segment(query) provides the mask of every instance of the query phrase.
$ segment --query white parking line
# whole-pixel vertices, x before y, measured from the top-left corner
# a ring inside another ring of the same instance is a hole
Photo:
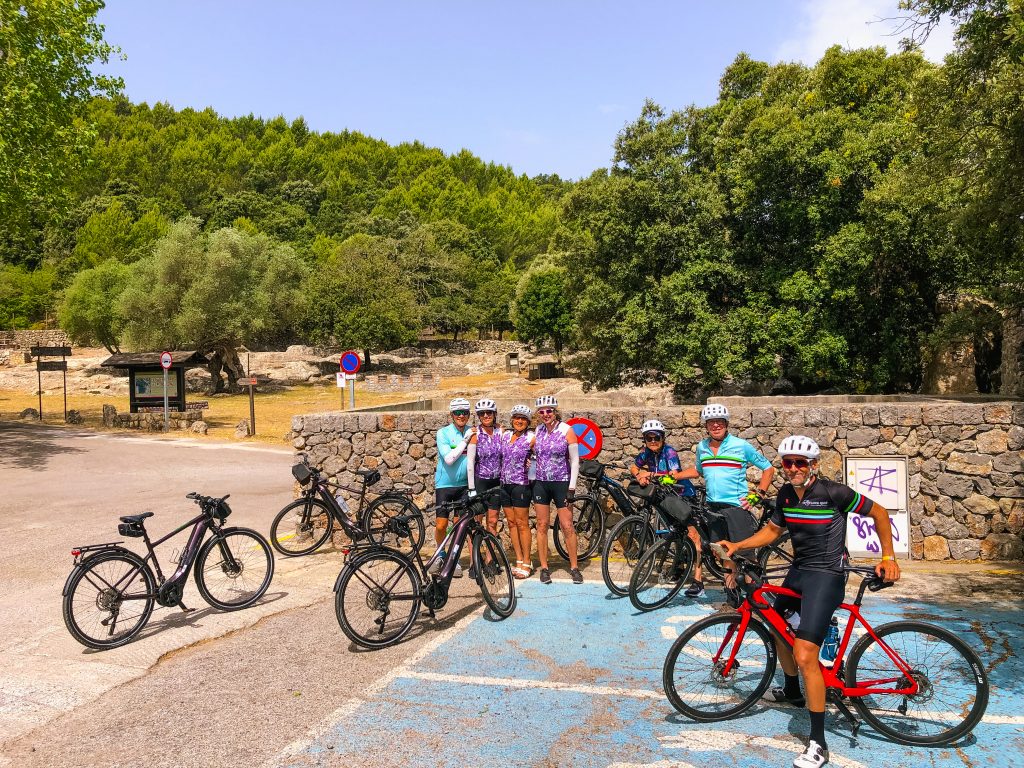
[[[580,685],[542,680],[436,673],[407,670],[400,673],[399,677],[417,679],[438,682],[523,689],[542,689],[581,693],[591,695],[618,696],[651,700],[663,700],[665,695],[660,691],[623,688],[611,686]]]

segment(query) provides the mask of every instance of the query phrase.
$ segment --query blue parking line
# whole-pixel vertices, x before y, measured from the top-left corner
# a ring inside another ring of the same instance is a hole
[[[677,715],[662,693],[661,670],[672,637],[721,602],[721,593],[709,591],[707,599],[695,603],[683,598],[658,611],[640,614],[625,599],[609,598],[602,584],[557,582],[548,586],[532,580],[519,584],[520,599],[515,615],[500,623],[481,616],[411,668],[399,670],[394,680],[378,695],[279,764],[284,765],[338,764],[338,760],[376,766],[570,766],[582,768],[660,768],[696,766],[787,766],[802,749],[810,725],[805,711],[758,705],[742,717],[716,724],[697,724]],[[941,749],[897,746],[864,726],[855,742],[846,723],[831,709],[826,721],[833,766],[856,768],[886,764],[922,766],[1024,766],[1024,721],[1018,701],[1024,692],[1024,668],[1019,653],[1024,644],[1024,625],[1017,610],[1005,605],[944,606],[922,601],[896,601],[871,595],[865,613],[875,626],[901,618],[919,618],[939,623],[967,638],[989,667],[992,692],[986,718],[966,743]]]

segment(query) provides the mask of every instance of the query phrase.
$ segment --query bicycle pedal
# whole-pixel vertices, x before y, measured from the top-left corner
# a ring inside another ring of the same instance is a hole
[[[187,607],[183,602],[179,601],[178,606],[184,613],[192,613],[195,609]]]

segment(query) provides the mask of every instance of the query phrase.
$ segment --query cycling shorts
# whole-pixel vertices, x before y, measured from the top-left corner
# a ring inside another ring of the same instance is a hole
[[[466,500],[468,492],[468,487],[450,487],[448,488],[439,488],[435,489],[435,504],[437,505],[436,516],[439,519],[448,519],[452,512],[450,509],[441,507],[441,505],[453,502],[461,502]]]
[[[481,478],[477,477],[475,480],[475,489],[479,495],[501,485],[500,478]],[[487,506],[488,510],[497,511],[501,505],[502,501],[500,493],[494,493],[487,501]]]
[[[501,502],[503,507],[524,508],[528,508],[530,504],[532,492],[531,486],[526,484],[503,484],[502,489]]]
[[[843,574],[825,571],[802,570],[793,566],[781,586],[802,594],[800,599],[784,595],[777,596],[774,604],[775,610],[784,615],[788,612],[800,613],[799,626],[796,631],[796,637],[818,646],[822,644],[832,617],[845,596],[845,580]]]
[[[726,540],[732,542],[739,542],[753,535],[757,529],[756,522],[750,512],[740,507],[732,505],[712,502],[707,505],[711,513],[709,523],[710,540],[713,542],[721,540]]]
[[[548,505],[553,502],[557,509],[567,507],[568,491],[569,485],[568,481],[545,481],[537,480],[532,484],[533,500],[535,504]]]

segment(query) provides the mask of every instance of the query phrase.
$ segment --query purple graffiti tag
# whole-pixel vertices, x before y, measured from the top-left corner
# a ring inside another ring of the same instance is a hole
[[[897,493],[897,488],[889,488],[884,485],[883,480],[886,476],[896,474],[897,469],[887,469],[880,466],[874,468],[870,477],[866,480],[861,480],[860,484],[870,491],[877,491],[883,493]]]
[[[857,534],[860,539],[867,541],[865,548],[866,552],[876,553],[880,552],[880,544],[877,538],[874,522],[871,518],[856,517],[851,518],[857,530]],[[893,541],[900,541],[900,534],[898,528],[896,527],[894,518],[890,517],[892,535]]]

